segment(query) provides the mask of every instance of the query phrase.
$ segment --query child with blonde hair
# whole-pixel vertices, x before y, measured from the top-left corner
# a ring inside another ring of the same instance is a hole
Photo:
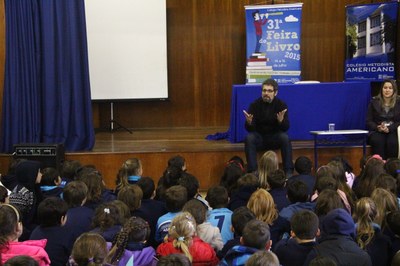
[[[119,191],[124,187],[128,186],[128,185],[137,183],[143,173],[143,170],[141,160],[137,158],[130,158],[132,159],[127,159],[122,165],[117,175],[116,182],[116,187],[115,192],[117,195]]]
[[[270,150],[263,154],[258,163],[258,167],[257,174],[255,174],[259,177],[260,187],[269,190],[270,186],[268,182],[268,176],[269,176],[275,171],[279,168],[279,164],[277,155],[274,151]]]
[[[165,256],[177,253],[182,253],[189,258],[193,265],[218,265],[218,259],[214,250],[209,244],[203,241],[198,237],[196,235],[196,223],[192,215],[188,212],[183,212],[175,216],[170,225],[168,234],[165,238],[163,243],[158,246],[157,251],[157,256]]]
[[[377,214],[374,220],[374,222],[381,226],[381,230],[385,230],[387,226],[386,221],[386,215],[391,212],[397,211],[399,210],[399,206],[397,201],[397,197],[392,193],[389,191],[382,188],[375,188],[371,195],[371,198],[375,203],[377,207]]]
[[[273,199],[270,193],[264,189],[259,189],[253,193],[248,201],[247,208],[251,210],[255,215],[257,219],[266,223],[270,226],[271,239],[273,245],[279,241],[285,233],[290,233],[290,222],[281,216],[280,217]]]
[[[391,243],[389,237],[385,236],[381,231],[380,226],[373,221],[377,215],[377,207],[374,202],[371,198],[363,197],[357,201],[353,215],[353,218],[356,224],[356,240],[358,245],[370,255],[373,265],[387,265],[390,261],[390,255]]]

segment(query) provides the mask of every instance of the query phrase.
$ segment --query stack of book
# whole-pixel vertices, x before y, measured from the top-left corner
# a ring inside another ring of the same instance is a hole
[[[271,78],[273,71],[272,66],[267,66],[267,62],[270,60],[267,58],[265,53],[253,53],[247,61],[246,72],[246,84],[260,84],[264,81],[269,78]]]

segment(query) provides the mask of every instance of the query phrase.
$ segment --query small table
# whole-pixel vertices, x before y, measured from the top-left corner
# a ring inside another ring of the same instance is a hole
[[[351,130],[345,130],[323,131],[309,131],[314,137],[314,159],[315,171],[318,166],[318,147],[343,146],[363,145],[363,154],[365,157],[366,151],[366,146],[367,134],[370,132],[366,130],[353,129]]]

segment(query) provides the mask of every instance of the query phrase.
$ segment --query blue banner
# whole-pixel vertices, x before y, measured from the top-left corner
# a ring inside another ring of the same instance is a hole
[[[353,6],[346,7],[346,48],[345,73],[345,80],[373,80],[380,81],[386,79],[395,79],[395,69],[397,22],[398,6],[398,2],[388,2]]]
[[[261,83],[268,78],[273,78],[279,83],[293,83],[301,79],[301,55],[300,51],[301,21],[302,3],[297,4],[245,6],[247,35],[247,49],[246,84],[256,84]]]

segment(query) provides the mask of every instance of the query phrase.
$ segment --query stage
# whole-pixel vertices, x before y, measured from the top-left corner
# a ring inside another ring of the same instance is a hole
[[[103,175],[107,187],[111,188],[115,187],[115,178],[119,168],[126,159],[135,157],[141,159],[143,166],[143,175],[152,177],[157,182],[166,167],[168,159],[175,155],[181,155],[186,159],[188,172],[196,176],[200,182],[201,190],[207,190],[210,186],[218,184],[226,163],[233,155],[240,155],[244,160],[244,143],[231,143],[227,139],[211,141],[205,139],[207,135],[228,131],[228,126],[224,127],[190,128],[166,128],[132,129],[132,134],[121,129],[113,132],[107,131],[100,131],[96,133],[95,145],[92,151],[82,152],[66,153],[65,160],[79,160],[83,164],[91,164],[96,166]],[[359,170],[359,161],[362,155],[362,146],[350,147],[319,148],[319,164],[326,163],[332,157],[337,155],[346,157],[350,161],[357,174]],[[292,141],[294,159],[301,155],[307,156],[313,160],[313,141]],[[1,154],[0,159],[0,173],[6,173],[11,154]]]

